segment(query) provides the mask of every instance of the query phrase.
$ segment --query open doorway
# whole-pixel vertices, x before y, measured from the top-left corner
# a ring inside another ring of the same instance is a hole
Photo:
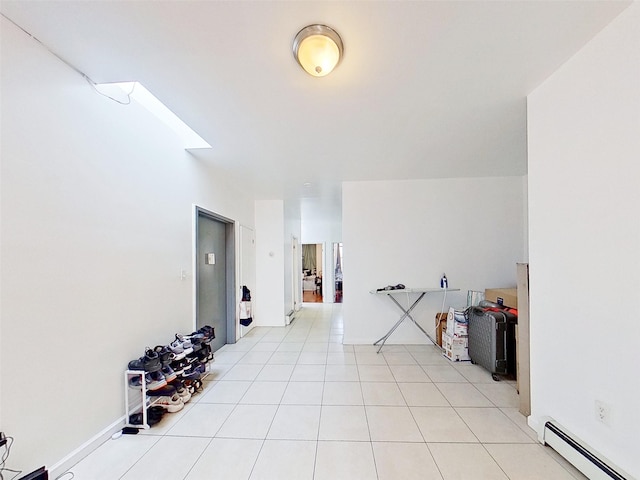
[[[324,253],[323,244],[302,244],[302,280],[303,302],[312,303],[319,303],[323,302],[323,275]]]
[[[334,272],[335,284],[334,303],[342,303],[343,293],[343,273],[342,269],[343,257],[343,243],[333,243],[333,260]]]

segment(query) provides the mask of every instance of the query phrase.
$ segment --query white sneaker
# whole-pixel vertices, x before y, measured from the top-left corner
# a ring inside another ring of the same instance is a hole
[[[158,397],[156,401],[152,404],[162,407],[170,413],[176,413],[184,408],[184,403],[180,396],[176,393],[170,397],[168,396],[164,396]]]

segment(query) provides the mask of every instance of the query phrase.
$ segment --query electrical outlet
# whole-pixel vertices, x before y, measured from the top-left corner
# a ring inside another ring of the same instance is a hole
[[[4,432],[0,432],[0,447],[6,445],[7,441],[7,440],[6,436]]]
[[[595,414],[596,420],[607,425],[611,425],[611,409],[609,405],[601,401],[597,400],[595,402]]]

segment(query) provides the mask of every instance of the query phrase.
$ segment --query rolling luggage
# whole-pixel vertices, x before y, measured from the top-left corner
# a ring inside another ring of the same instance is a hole
[[[515,327],[517,320],[517,316],[509,311],[493,308],[474,307],[469,308],[468,343],[468,350],[472,363],[479,364],[490,372],[494,380],[499,380],[498,375],[507,375],[515,378],[516,372]]]

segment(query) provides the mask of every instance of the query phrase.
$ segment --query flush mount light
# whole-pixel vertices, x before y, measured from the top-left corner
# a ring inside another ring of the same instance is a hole
[[[297,61],[304,70],[311,75],[317,77],[321,77],[330,73],[337,65],[340,61],[343,54],[343,44],[341,39],[337,32],[331,28],[325,25],[316,24],[307,26],[298,32],[294,39],[293,46],[293,54]]]

